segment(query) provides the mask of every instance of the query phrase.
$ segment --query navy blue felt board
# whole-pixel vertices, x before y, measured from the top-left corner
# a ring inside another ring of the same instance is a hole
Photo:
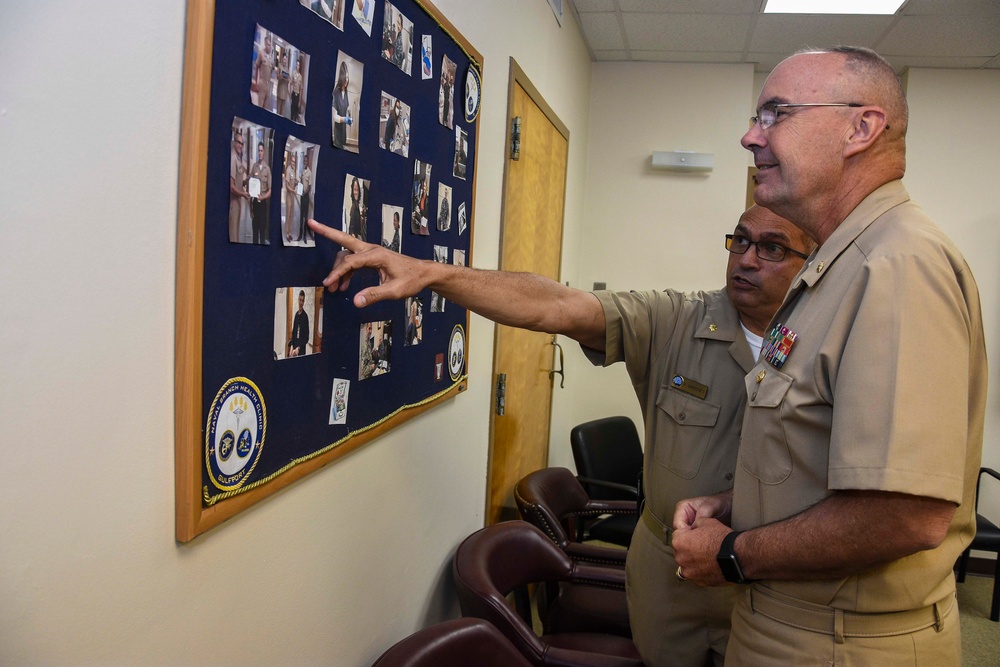
[[[355,276],[347,293],[324,293],[322,353],[275,361],[273,333],[276,288],[320,286],[340,248],[319,237],[314,248],[286,247],[281,242],[280,192],[284,146],[289,135],[320,146],[315,179],[314,218],[339,229],[347,173],[371,180],[367,241],[380,244],[382,203],[403,206],[403,253],[431,260],[434,245],[448,246],[450,262],[455,249],[464,250],[469,263],[477,125],[464,121],[461,99],[470,58],[413,0],[392,3],[413,23],[413,65],[410,77],[381,56],[384,1],[377,0],[370,37],[346,10],[343,33],[295,0],[219,0],[216,4],[209,118],[204,251],[204,295],[202,357],[202,405],[206,421],[218,390],[231,378],[246,377],[258,386],[266,408],[266,434],[259,461],[242,488],[275,475],[289,465],[387,417],[402,406],[420,403],[452,386],[447,369],[442,380],[434,381],[435,355],[446,353],[453,326],[467,327],[467,312],[449,301],[443,313],[430,313],[431,292],[423,292],[423,341],[409,348],[402,344],[406,321],[404,301],[383,302],[359,311],[350,301],[360,287],[378,283],[373,271]],[[269,246],[231,243],[228,235],[230,154],[234,116],[274,130]],[[255,31],[258,24],[310,56],[304,126],[253,105],[250,95]],[[359,116],[359,155],[333,147],[331,137],[331,103],[339,50],[365,64]],[[413,235],[409,227],[414,160],[433,165],[429,206],[436,218],[438,186],[442,181],[453,188],[451,230],[438,232],[432,218],[429,236]],[[438,97],[442,55],[457,63],[455,123],[468,133],[468,169],[465,181],[452,175],[456,134],[438,122]],[[392,320],[393,336],[389,373],[358,381],[359,334],[362,322]],[[407,158],[378,147],[379,107],[383,89],[411,106],[411,141]],[[347,425],[328,425],[333,378],[351,380]],[[426,33],[433,36],[433,77],[424,81],[420,74],[420,37]],[[220,495],[203,466],[205,504],[213,504]],[[456,212],[464,201],[469,227],[460,236]]]

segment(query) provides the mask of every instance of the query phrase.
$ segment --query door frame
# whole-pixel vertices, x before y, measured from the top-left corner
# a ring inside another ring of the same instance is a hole
[[[501,195],[501,206],[499,226],[498,259],[498,270],[506,270],[502,264],[506,226],[508,185],[510,173],[511,120],[513,112],[515,85],[519,85],[557,131],[567,141],[567,165],[563,186],[563,216],[559,232],[559,241],[560,245],[557,274],[561,277],[563,232],[565,224],[565,201],[567,189],[569,166],[568,156],[570,137],[569,129],[556,114],[514,58],[510,56],[507,97],[507,107],[505,113],[505,131],[503,149],[504,164]],[[494,341],[493,360],[490,377],[491,389],[488,453],[484,499],[484,524],[488,521],[490,510],[491,485],[494,455],[497,381],[497,367],[499,355],[499,325],[494,324]],[[551,400],[550,398],[549,415],[549,429],[551,432]],[[549,452],[546,448],[545,459],[547,464]]]

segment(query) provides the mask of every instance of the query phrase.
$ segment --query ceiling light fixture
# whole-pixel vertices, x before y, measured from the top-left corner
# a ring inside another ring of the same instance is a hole
[[[905,0],[767,0],[764,9],[764,13],[794,14],[830,14],[853,15],[892,15],[904,4]]]

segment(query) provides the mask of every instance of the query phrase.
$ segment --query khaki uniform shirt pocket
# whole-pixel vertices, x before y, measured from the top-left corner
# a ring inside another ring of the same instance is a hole
[[[757,367],[745,377],[748,402],[742,430],[739,459],[743,468],[754,477],[764,484],[778,484],[786,480],[792,471],[791,458],[781,413],[782,405],[792,383],[792,378],[770,366]]]
[[[675,474],[685,479],[692,479],[698,474],[721,410],[719,406],[685,394],[669,386],[660,387],[656,406],[670,417],[665,419],[662,415],[656,420],[657,425],[655,462],[665,467]]]

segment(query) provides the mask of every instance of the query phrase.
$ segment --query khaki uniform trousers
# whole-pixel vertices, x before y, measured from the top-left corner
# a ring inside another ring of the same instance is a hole
[[[757,586],[745,586],[739,596],[733,613],[731,638],[727,650],[726,667],[769,667],[779,665],[802,667],[961,667],[962,659],[958,608],[954,595],[935,605],[916,612],[897,614],[873,614],[873,621],[858,614],[845,614],[840,621],[842,636],[837,636],[833,630],[836,621],[829,620],[830,631],[819,631],[825,616],[834,617],[832,609],[771,593],[763,601]],[[908,619],[898,624],[890,616],[908,615]],[[927,626],[907,632],[899,628]],[[883,635],[872,637],[856,635],[869,633]],[[791,623],[812,628],[793,627]]]
[[[626,589],[633,640],[647,667],[704,667],[709,664],[722,667],[729,634],[730,618],[738,587],[702,588],[692,583],[676,580],[675,573],[677,568],[673,549],[656,536],[640,520],[631,543],[626,563]]]

